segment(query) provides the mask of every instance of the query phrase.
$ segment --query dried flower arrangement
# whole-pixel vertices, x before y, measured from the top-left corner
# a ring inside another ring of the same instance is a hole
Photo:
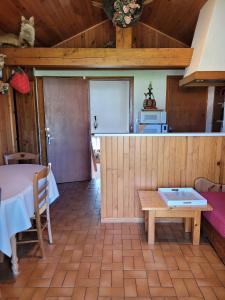
[[[125,28],[132,25],[138,21],[141,15],[143,6],[143,0],[114,0],[116,1],[105,0],[104,2],[103,0],[104,9],[108,16],[113,21],[114,25]]]

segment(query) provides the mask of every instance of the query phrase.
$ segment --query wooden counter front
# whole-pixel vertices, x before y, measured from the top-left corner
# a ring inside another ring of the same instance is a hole
[[[119,136],[114,135],[112,136],[101,136],[101,217],[103,222],[137,222],[142,220],[143,214],[141,210],[137,192],[139,190],[155,190],[159,187],[193,187],[195,178],[200,177],[205,177],[215,182],[225,183],[224,156],[225,136],[193,136],[189,135],[185,136],[172,136],[168,135],[158,136],[137,136],[139,135]]]

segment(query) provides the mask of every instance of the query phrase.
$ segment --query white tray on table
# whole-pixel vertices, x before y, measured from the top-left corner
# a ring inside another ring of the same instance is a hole
[[[167,204],[169,206],[203,206],[207,205],[207,200],[192,188],[185,187],[187,188],[159,188],[158,191],[163,199]]]

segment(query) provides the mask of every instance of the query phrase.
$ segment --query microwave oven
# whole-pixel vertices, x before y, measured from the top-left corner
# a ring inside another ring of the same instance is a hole
[[[163,133],[167,133],[168,131],[168,125],[166,124],[140,124],[139,127],[139,133],[146,134]]]
[[[147,111],[143,110],[139,112],[139,123],[144,124],[165,124],[166,122],[166,112],[162,110],[157,110]]]

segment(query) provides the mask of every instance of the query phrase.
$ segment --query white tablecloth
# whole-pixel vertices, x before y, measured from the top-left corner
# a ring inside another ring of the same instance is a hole
[[[0,212],[0,250],[9,257],[12,255],[12,251],[10,242],[10,238],[17,233],[25,230],[31,227],[30,219],[34,213],[33,188],[33,181],[34,173],[39,171],[44,167],[40,165],[28,164],[19,164],[15,165],[0,166],[0,185],[2,196],[1,195]],[[51,171],[48,178],[49,184],[49,203],[51,204],[59,195],[57,187],[53,173]]]

